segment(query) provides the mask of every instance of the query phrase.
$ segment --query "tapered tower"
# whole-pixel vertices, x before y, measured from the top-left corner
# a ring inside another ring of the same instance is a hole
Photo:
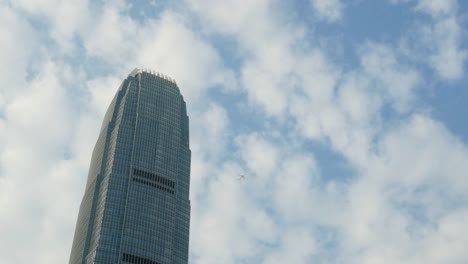
[[[136,69],[122,82],[105,115],[97,142],[92,155],[85,193],[80,207],[70,259],[70,264],[134,263],[139,264],[188,264],[188,251],[190,212],[189,190],[190,178],[190,157],[188,119],[185,102],[174,80],[162,75],[149,71]]]

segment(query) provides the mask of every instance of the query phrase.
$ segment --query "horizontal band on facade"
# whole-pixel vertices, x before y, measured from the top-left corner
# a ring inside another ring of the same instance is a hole
[[[140,183],[146,184],[168,192],[172,194],[174,194],[175,185],[175,181],[160,176],[153,173],[138,169],[134,168],[133,171],[134,176],[138,176],[133,178],[135,179],[134,180]]]
[[[159,262],[153,261],[149,259],[137,256],[130,254],[124,253],[122,259],[123,261],[127,263],[138,264],[160,264]]]
[[[156,183],[152,182],[136,177],[135,177],[132,179],[136,182],[148,185],[152,187],[154,187],[167,192],[171,194],[174,194],[174,191],[166,188]]]

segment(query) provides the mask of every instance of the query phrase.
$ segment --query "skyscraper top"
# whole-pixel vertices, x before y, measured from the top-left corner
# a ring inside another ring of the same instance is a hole
[[[176,84],[175,80],[172,78],[168,76],[150,69],[148,69],[142,68],[144,69],[135,68],[130,74],[130,76],[135,77],[137,74],[142,73],[146,73],[151,74],[158,77],[170,82],[174,84]]]
[[[85,192],[80,208],[70,258],[70,264],[103,264],[110,263],[133,264],[164,264],[171,263],[188,264],[190,216],[190,202],[189,198],[191,153],[189,145],[189,120],[186,109],[186,104],[174,80],[164,75],[148,70],[134,69],[122,83],[107,111],[92,155]]]

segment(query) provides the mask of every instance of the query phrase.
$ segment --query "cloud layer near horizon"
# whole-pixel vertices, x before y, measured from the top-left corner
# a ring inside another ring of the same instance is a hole
[[[427,264],[468,262],[468,196],[468,126],[461,106],[456,103],[468,99],[466,68],[467,54],[466,5],[457,0],[390,0],[379,3],[396,20],[404,21],[404,27],[388,24],[385,33],[362,27],[358,17],[372,17],[365,9],[372,1],[311,0],[288,3],[273,0],[235,1],[195,0],[150,2],[143,4],[119,1],[0,0],[0,250],[0,263],[26,263],[33,259],[39,264],[67,263],[79,205],[82,197],[90,158],[104,112],[120,83],[135,66],[151,68],[175,78],[189,106],[192,157],[190,263],[373,263]],[[344,28],[349,26],[354,38],[349,38]],[[245,180],[236,180],[239,174],[247,175]],[[353,13],[357,6],[363,13]]]

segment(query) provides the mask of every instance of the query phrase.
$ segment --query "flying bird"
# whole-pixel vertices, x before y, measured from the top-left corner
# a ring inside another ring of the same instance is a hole
[[[245,179],[245,175],[241,174],[237,175],[240,176],[236,179],[238,180],[242,180]]]

